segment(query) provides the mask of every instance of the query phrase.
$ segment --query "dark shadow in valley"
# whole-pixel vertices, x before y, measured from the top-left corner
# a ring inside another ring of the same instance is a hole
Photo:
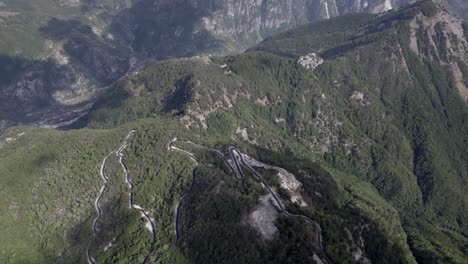
[[[104,94],[104,95],[97,99],[97,100],[87,114],[86,114],[68,126],[62,127],[62,129],[78,129],[83,128],[89,125],[91,121],[103,122],[101,123],[111,122],[119,118],[115,117],[120,113],[113,111],[118,109],[123,105],[124,101],[132,96],[130,92],[120,85],[115,85]],[[116,122],[113,126],[118,125]],[[99,112],[100,109],[104,112]]]
[[[125,40],[137,52],[141,54],[158,59],[165,59],[175,57],[184,57],[191,56],[197,53],[205,51],[218,49],[222,46],[222,42],[214,37],[199,25],[201,18],[218,9],[221,4],[217,1],[200,1],[195,5],[190,1],[185,0],[169,1],[160,1],[157,3],[151,0],[143,0],[135,3],[131,8],[123,10],[114,19],[110,27],[110,31],[113,35]]]
[[[12,87],[17,79],[25,69],[29,63],[27,60],[20,58],[13,57],[6,55],[0,55],[0,120],[18,120],[24,118],[24,114],[22,110],[23,106],[18,104],[16,97],[17,91]]]
[[[47,38],[57,41],[65,41],[64,47],[64,51],[71,59],[70,64],[74,67],[78,74],[83,74],[86,78],[94,81],[98,86],[105,86],[110,84],[117,79],[121,77],[128,71],[131,54],[131,50],[127,47],[120,44],[112,40],[101,38],[95,34],[90,26],[75,20],[64,20],[52,18],[46,26],[40,28],[40,32]]]
[[[36,121],[36,118],[41,118],[45,115],[47,110],[52,111],[57,104],[52,95],[57,91],[67,89],[66,84],[75,82],[78,77],[70,73],[67,66],[58,64],[51,59],[43,61],[35,60],[27,60],[22,58],[5,55],[0,55],[0,119],[8,120],[17,123],[26,123]]]
[[[201,18],[211,12],[220,8],[222,3],[215,1],[202,1],[196,5],[187,0],[169,1],[160,1],[156,4],[151,0],[135,1],[130,8],[121,8],[115,16],[106,11],[99,14],[101,20],[110,22],[109,32],[97,37],[93,28],[77,20],[64,20],[57,18],[50,19],[47,24],[38,29],[45,38],[57,42],[63,42],[63,50],[56,51],[55,58],[44,61],[26,61],[19,58],[4,56],[0,57],[1,70],[0,77],[0,120],[8,120],[7,124],[32,124],[61,124],[79,117],[89,109],[89,105],[96,101],[98,94],[91,98],[82,97],[87,101],[79,104],[65,104],[62,100],[69,100],[108,86],[126,74],[139,70],[156,59],[191,56],[200,52],[215,50],[221,47],[222,43],[199,25]],[[111,103],[100,100],[94,109],[104,104],[115,105],[129,96],[118,91],[118,97],[110,99]],[[91,1],[85,1],[82,10],[84,14],[91,9],[104,7]],[[64,91],[67,96],[58,100],[53,96],[58,91]],[[78,122],[83,125],[85,117]]]
[[[80,97],[85,93],[92,93],[95,89],[109,85],[114,81],[126,74],[129,69],[129,64],[131,53],[129,48],[109,40],[103,39],[95,35],[91,27],[83,24],[76,20],[63,20],[52,17],[47,24],[39,29],[40,33],[47,39],[64,42],[63,50],[57,52],[54,56],[60,58],[43,60],[27,60],[22,58],[5,55],[0,55],[0,120],[7,120],[9,124],[28,124],[32,123],[55,124],[69,121],[81,115],[96,98],[86,98],[79,103],[65,103],[66,97],[58,100],[53,96],[58,91],[63,91],[70,98]]]
[[[26,67],[29,61],[25,59],[16,57],[12,57],[7,55],[0,54],[0,82],[2,85],[8,85],[12,83],[20,74]]]
[[[176,82],[176,90],[172,93],[165,99],[166,103],[161,112],[168,113],[172,113],[176,115],[179,115],[184,112],[184,108],[188,102],[192,101],[193,94],[194,78],[192,73],[188,75],[183,77]]]

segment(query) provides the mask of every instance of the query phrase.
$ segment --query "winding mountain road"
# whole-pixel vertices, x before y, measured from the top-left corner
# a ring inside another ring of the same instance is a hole
[[[285,206],[283,204],[280,199],[265,180],[262,175],[255,170],[246,160],[247,155],[243,154],[236,148],[231,146],[229,147],[229,151],[233,157],[235,156],[234,162],[235,162],[237,167],[240,168],[240,163],[246,167],[254,174],[256,178],[262,182],[263,186],[265,186],[275,200],[276,203],[280,209],[283,214],[288,217],[299,218],[303,219],[309,222],[313,223],[318,227],[319,231],[319,235],[318,239],[319,241],[320,253],[324,256],[328,263],[332,263],[328,258],[325,252],[323,244],[322,235],[322,230],[320,225],[315,221],[304,215],[293,214],[286,210]]]
[[[235,166],[236,170],[235,172],[236,176],[237,179],[241,179],[244,178],[244,174],[242,170],[239,162],[241,159],[241,157],[240,152],[236,151],[233,147],[230,147],[229,150],[230,155],[233,162]]]
[[[225,161],[237,179],[241,179],[245,177],[242,166],[246,167],[250,171],[251,171],[255,178],[261,182],[263,186],[265,186],[274,199],[278,209],[287,217],[304,219],[306,221],[315,224],[318,229],[318,237],[320,252],[324,257],[327,263],[332,263],[327,256],[324,249],[322,235],[322,229],[320,225],[315,221],[308,217],[304,215],[300,215],[291,213],[287,210],[281,200],[278,196],[272,189],[260,173],[257,172],[249,162],[250,157],[242,153],[236,148],[233,146],[229,147],[228,150],[229,154],[225,156],[221,151],[197,144],[190,141],[183,141],[184,143],[188,143],[204,149],[216,152],[218,155],[222,155]],[[175,142],[177,141],[177,137],[168,144],[168,149],[175,150],[183,153],[189,155],[198,165],[198,163],[194,154],[179,148],[175,146]],[[228,155],[230,156],[234,165],[233,167],[229,159],[228,160]]]
[[[196,170],[195,168],[192,172],[192,176],[191,183],[188,189],[185,193],[181,195],[175,207],[174,216],[175,219],[174,224],[174,239],[170,246],[166,249],[158,253],[154,259],[151,263],[157,262],[163,255],[167,253],[175,247],[178,243],[180,239],[180,209],[183,201],[189,193],[193,190],[195,184]],[[174,138],[167,146],[168,150],[176,151],[189,156],[192,161],[197,165],[199,164],[194,154],[174,146],[174,144],[178,138]]]
[[[147,223],[147,226],[151,233],[152,237],[152,241],[150,249],[148,250],[142,263],[144,264],[148,261],[150,256],[153,252],[155,248],[156,240],[156,222],[144,208],[134,203],[134,193],[133,191],[134,187],[129,174],[128,169],[125,163],[124,156],[123,152],[127,146],[127,142],[132,135],[136,133],[136,130],[131,130],[127,135],[120,146],[117,151],[113,152],[106,156],[101,164],[100,175],[104,181],[104,185],[102,186],[99,194],[95,201],[95,206],[97,214],[93,222],[92,228],[93,232],[93,239],[89,240],[86,251],[88,264],[96,264],[96,261],[91,252],[91,243],[96,240],[98,230],[97,225],[99,220],[102,215],[102,209],[100,205],[100,201],[104,194],[107,189],[107,184],[109,179],[105,172],[105,167],[107,160],[111,154],[116,154],[119,158],[119,162],[124,170],[125,176],[125,180],[129,187],[129,200],[130,208],[139,211],[142,217],[146,219]]]
[[[191,181],[189,188],[181,195],[174,209],[174,240],[167,249],[160,251],[152,261],[150,256],[154,253],[156,244],[156,221],[151,217],[149,212],[144,208],[134,203],[134,186],[127,166],[125,162],[124,150],[126,149],[127,143],[131,136],[135,134],[136,130],[131,130],[125,138],[117,151],[111,153],[105,157],[101,164],[100,175],[104,182],[99,194],[95,201],[96,216],[92,224],[93,238],[88,242],[87,249],[87,256],[88,264],[96,264],[96,261],[92,255],[91,250],[91,243],[96,240],[98,229],[97,224],[102,215],[102,209],[100,205],[100,201],[107,189],[109,179],[105,172],[106,163],[111,154],[115,153],[119,159],[119,162],[125,174],[125,180],[129,188],[129,204],[131,209],[139,211],[141,215],[147,222],[147,227],[150,231],[152,236],[152,243],[143,260],[142,264],[157,262],[165,254],[177,246],[181,237],[180,224],[181,205],[186,198],[192,191],[195,185],[197,168],[193,169]],[[240,180],[245,177],[243,167],[248,169],[257,180],[259,180],[272,196],[279,211],[287,217],[303,219],[316,225],[319,231],[318,236],[320,251],[327,263],[332,263],[325,253],[322,240],[322,230],[319,224],[315,221],[304,215],[293,214],[288,211],[278,196],[269,185],[260,173],[254,169],[255,163],[252,162],[250,157],[242,153],[236,148],[232,146],[228,148],[227,155],[219,150],[207,147],[188,141],[182,141],[188,143],[200,148],[214,152],[224,160],[234,175],[236,179]],[[190,157],[197,166],[199,162],[194,154],[190,152],[175,146],[177,138],[174,138],[167,146],[168,150],[179,152]]]
[[[92,256],[90,248],[92,241],[96,239],[98,230],[97,228],[97,224],[102,214],[102,209],[100,206],[100,201],[103,195],[107,188],[108,178],[106,174],[105,173],[105,165],[108,158],[112,153],[105,157],[101,164],[100,173],[101,178],[105,181],[104,182],[103,186],[102,186],[99,194],[95,201],[95,207],[97,214],[93,221],[92,229],[93,231],[93,239],[88,241],[87,250],[87,259],[89,264],[94,264],[96,263],[94,257]]]
[[[175,247],[178,243],[180,239],[180,208],[182,204],[183,201],[186,197],[193,189],[195,185],[196,170],[195,168],[192,172],[192,176],[191,183],[188,190],[179,198],[179,200],[176,205],[175,210],[175,218],[174,233],[175,233],[173,242],[172,243],[166,250],[164,250],[157,254],[152,263],[157,262],[163,255],[167,253]]]
[[[191,141],[184,141],[184,142],[195,146],[196,147],[210,151],[215,153],[223,159],[228,166],[231,171],[235,176],[237,179],[238,175],[236,172],[236,170],[231,163],[224,153],[219,150],[208,147],[195,143]]]
[[[134,185],[130,177],[129,171],[124,159],[124,155],[123,152],[127,146],[127,141],[132,135],[136,133],[136,130],[131,130],[118,150],[116,154],[119,158],[119,162],[124,170],[125,176],[125,180],[129,188],[129,202],[130,208],[139,211],[141,215],[147,222],[147,227],[150,231],[152,236],[152,241],[151,246],[144,258],[142,263],[145,264],[149,259],[155,248],[156,240],[156,224],[155,220],[151,217],[149,212],[144,208],[134,203]]]

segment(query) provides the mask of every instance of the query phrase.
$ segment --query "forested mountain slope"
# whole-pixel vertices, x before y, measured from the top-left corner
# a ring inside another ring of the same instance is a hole
[[[143,66],[155,60],[204,54],[229,54],[242,51],[274,34],[309,22],[354,12],[379,13],[408,4],[411,0],[303,0],[285,1],[281,0],[267,1],[239,0],[169,0],[106,0],[100,1],[78,0],[1,0],[0,6],[0,130],[15,124],[33,124],[43,126],[62,126],[85,114],[100,95],[112,82],[124,76],[140,70]],[[444,0],[444,4],[453,14],[466,15],[466,5],[464,1]]]
[[[70,263],[147,263],[151,260],[167,263],[461,263],[467,262],[467,195],[463,188],[467,186],[468,114],[465,95],[467,70],[467,39],[462,22],[450,16],[429,0],[381,15],[347,15],[311,24],[271,37],[245,53],[224,57],[195,57],[158,62],[133,75],[115,82],[86,115],[64,131],[24,127],[8,128],[0,138],[1,222],[0,259],[7,263]]]

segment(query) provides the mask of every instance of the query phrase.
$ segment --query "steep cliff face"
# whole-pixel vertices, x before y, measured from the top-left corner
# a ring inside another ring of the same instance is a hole
[[[107,0],[98,2],[87,0],[43,0],[32,2],[24,0],[6,0],[1,2],[0,9],[0,54],[5,54],[5,60],[11,61],[19,67],[9,67],[2,74],[6,78],[0,78],[0,120],[7,120],[11,123],[32,123],[56,125],[58,120],[64,121],[78,117],[76,113],[83,113],[98,97],[97,91],[123,76],[136,71],[150,61],[178,57],[186,57],[202,54],[217,54],[236,53],[252,46],[275,33],[317,20],[330,18],[346,13],[364,12],[379,13],[413,2],[409,0],[204,0]],[[447,7],[453,7],[454,0],[446,0]],[[467,5],[461,4],[460,11]]]
[[[296,0],[292,1],[278,0],[267,1],[265,0],[229,0],[220,2],[210,7],[215,7],[205,11],[206,15],[201,18],[202,24],[205,29],[224,40],[230,40],[231,48],[244,48],[249,46],[253,43],[279,31],[312,21],[322,19],[326,19],[347,13],[379,13],[404,6],[417,1],[413,0]],[[463,16],[467,16],[465,11],[468,4],[455,0],[440,0],[438,2],[452,9],[454,13]],[[196,0],[190,1],[194,7],[201,7],[200,1]],[[458,10],[454,10],[453,6],[459,6]]]
[[[464,100],[468,102],[468,92],[467,83],[468,69],[464,66],[468,64],[468,40],[465,36],[464,22],[458,20],[444,12],[439,12],[431,17],[427,17],[420,14],[413,19],[410,24],[411,32],[411,50],[420,57],[426,60],[439,63],[448,69],[451,73],[457,88]]]
[[[301,0],[287,1],[281,0],[265,1],[259,0],[255,1],[249,0],[230,0],[224,2],[220,7],[202,18],[202,25],[210,32],[223,39],[231,40],[231,42],[237,43],[233,48],[245,48],[274,33],[312,21],[320,19],[326,19],[347,13],[357,12],[377,13],[384,12],[411,2],[410,0],[376,0],[372,1],[362,0]]]
[[[467,20],[468,20],[468,2],[464,0],[437,0],[435,1],[442,5],[449,11],[454,15],[462,19]]]
[[[236,49],[250,46],[275,32],[290,28],[296,25],[308,22],[307,12],[304,12],[307,5],[306,1],[297,0],[293,1],[276,0],[270,1],[232,0],[228,0],[218,9],[206,16],[202,18],[202,25],[209,31],[221,38],[238,44],[230,47]]]

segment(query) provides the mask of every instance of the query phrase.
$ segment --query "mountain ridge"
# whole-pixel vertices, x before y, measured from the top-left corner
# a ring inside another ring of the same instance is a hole
[[[436,51],[439,53],[446,44],[446,38],[439,42],[434,41],[437,34],[434,28],[437,23],[433,23],[431,27],[414,28],[412,24],[424,17],[430,20],[437,21],[442,18],[437,15],[443,10],[433,8],[435,6],[418,4],[411,7],[382,16],[374,18],[376,22],[368,33],[370,38],[360,36],[359,29],[357,32],[358,38],[351,37],[351,41],[344,41],[345,45],[331,48],[322,52],[325,54],[325,63],[319,66],[315,71],[322,68],[319,72],[334,71],[327,64],[327,60],[338,60],[345,64],[346,74],[353,76],[354,74],[351,66],[346,61],[351,59],[357,65],[365,72],[370,72],[374,75],[374,79],[376,73],[370,70],[362,60],[366,60],[371,65],[376,64],[377,69],[385,69],[384,64],[379,64],[379,62],[365,54],[366,47],[375,48],[376,43],[382,51],[378,51],[385,55],[385,56],[394,68],[382,76],[389,76],[384,80],[376,81],[375,79],[372,84],[366,83],[365,85],[375,85],[380,86],[384,83],[388,83],[395,86],[388,87],[381,91],[379,90],[363,92],[359,88],[359,84],[350,83],[346,84],[358,90],[347,89],[348,92],[335,94],[334,97],[344,98],[348,97],[351,103],[351,107],[348,111],[357,112],[347,117],[352,123],[357,122],[353,126],[361,127],[366,134],[370,133],[364,141],[354,138],[358,142],[353,142],[353,138],[340,138],[340,128],[336,125],[344,122],[342,120],[328,120],[338,113],[328,113],[324,116],[324,111],[318,102],[327,100],[330,96],[325,94],[318,93],[315,98],[318,108],[314,109],[315,115],[315,129],[319,129],[319,136],[315,136],[315,144],[319,143],[318,150],[320,154],[322,152],[329,165],[335,168],[343,161],[333,161],[338,158],[337,152],[353,153],[353,149],[360,145],[365,146],[374,141],[378,142],[389,139],[375,138],[371,135],[377,135],[381,132],[374,132],[376,125],[379,131],[388,125],[382,125],[377,117],[373,117],[371,113],[361,109],[372,106],[376,102],[382,101],[383,105],[380,111],[380,106],[373,110],[381,113],[385,120],[385,116],[389,115],[390,120],[385,122],[395,123],[399,118],[403,118],[400,122],[384,129],[393,133],[403,127],[406,135],[400,134],[399,136],[406,146],[407,150],[398,150],[410,154],[404,159],[413,160],[412,162],[402,162],[407,164],[407,168],[399,172],[406,175],[398,180],[403,182],[397,183],[392,187],[384,182],[388,180],[378,174],[390,175],[396,172],[389,168],[392,166],[401,166],[387,164],[382,167],[378,166],[365,173],[371,180],[376,188],[380,189],[380,193],[397,204],[399,208],[407,208],[409,214],[418,207],[435,206],[434,210],[438,210],[447,211],[430,198],[435,186],[439,185],[450,189],[456,186],[463,186],[463,182],[467,180],[463,176],[463,162],[450,165],[461,173],[453,179],[461,177],[456,180],[458,183],[449,188],[449,184],[438,181],[438,183],[432,182],[437,178],[453,177],[445,175],[442,171],[437,172],[437,176],[423,171],[433,169],[440,165],[433,165],[438,163],[437,159],[441,159],[446,154],[438,155],[433,153],[435,146],[427,147],[434,143],[433,135],[428,136],[428,134],[439,133],[448,128],[430,128],[424,123],[431,118],[417,110],[408,110],[412,108],[418,109],[415,102],[410,102],[418,99],[409,99],[412,97],[419,98],[434,97],[430,100],[450,100],[458,110],[464,113],[460,116],[461,120],[466,120],[466,106],[457,90],[457,86],[452,70],[446,71],[442,69],[446,64],[446,60],[429,56]],[[203,81],[197,79],[197,77],[189,75],[190,81],[184,80],[191,88],[193,94],[186,108],[180,106],[168,112],[162,109],[161,114],[181,114],[180,119],[185,125],[194,129],[208,129],[213,125],[209,123],[211,113],[219,111],[223,112],[230,111],[231,105],[239,104],[239,101],[249,100],[253,97],[252,88],[247,87],[252,86],[256,89],[261,90],[267,88],[278,87],[272,80],[276,80],[286,72],[273,72],[279,70],[282,66],[287,65],[294,68],[300,66],[294,66],[299,55],[304,55],[317,50],[307,48],[303,50],[301,44],[310,45],[314,46],[314,42],[306,42],[302,40],[297,43],[291,43],[285,42],[284,49],[289,49],[292,44],[296,50],[301,50],[302,53],[295,53],[295,56],[288,56],[286,61],[280,58],[276,59],[267,54],[258,53],[254,50],[242,55],[230,57],[215,63],[209,71],[213,73],[217,71],[226,78],[236,79],[239,74],[243,76],[237,85],[224,87],[231,92],[225,93],[222,89],[213,94],[214,91],[210,92],[204,91]],[[292,134],[298,134],[313,128],[307,128],[306,123],[302,124],[302,120],[300,116],[311,111],[305,106],[305,108],[300,107],[298,102],[293,103],[299,108],[296,112],[288,113],[288,119],[284,116],[268,117],[272,122],[277,124],[286,123]],[[264,131],[250,132],[262,129],[250,128],[247,126],[244,128],[240,127],[231,129],[251,144],[270,145],[274,146],[275,144],[259,141],[262,139],[256,133],[264,134]],[[412,51],[411,42],[411,30],[419,31],[418,36],[425,36],[420,32],[427,32],[428,36],[434,40],[428,41],[420,42],[422,48],[424,43],[430,43],[425,48],[425,53],[420,56]],[[280,97],[276,98],[272,94],[268,95],[256,95],[258,99],[252,100],[257,104],[269,108],[279,104],[284,100],[282,95],[288,92],[282,91],[283,92],[275,91]],[[365,164],[360,164],[356,159],[352,165],[346,165],[342,168],[346,170],[352,169],[358,175],[363,174],[359,170],[367,171],[366,167],[373,163],[369,161],[361,161]],[[112,121],[113,117],[122,116],[126,116],[125,112],[118,113],[118,109],[112,116],[102,115],[105,111],[99,114],[98,123],[102,121],[117,124],[124,121],[118,118]],[[381,155],[386,156],[390,154],[382,150],[373,149],[370,153],[376,151],[371,159],[377,159],[379,163],[383,162],[382,157],[376,158]],[[341,81],[330,79],[334,77],[326,77],[322,75],[327,80],[326,86],[342,87]],[[191,63],[202,64],[196,67],[205,67],[206,60],[199,58],[194,58]],[[461,199],[462,194],[462,190],[456,190],[454,194],[453,200],[466,200],[466,197]],[[435,80],[427,73],[428,71],[437,76],[446,76],[447,81]],[[369,124],[362,123],[360,115],[364,115],[371,120]],[[333,20],[328,22],[319,22],[317,29],[323,29],[322,24],[333,24]],[[223,83],[229,83],[233,81],[226,80],[217,85],[210,80],[211,85],[223,87]],[[399,93],[408,94],[412,94],[414,90],[417,95],[401,98]],[[452,125],[458,120],[456,118],[451,121],[433,121],[442,124],[448,122]],[[453,223],[460,223],[458,219],[464,218],[460,215],[452,219]],[[448,50],[448,54],[456,57],[457,50]],[[131,90],[139,84],[134,84],[127,86],[123,83],[123,85]],[[458,39],[466,49],[466,44],[459,34]],[[156,67],[147,71],[162,71],[162,68]],[[227,122],[227,120],[232,120],[233,117],[223,117],[222,122]],[[299,30],[299,35],[307,39],[307,36],[304,37],[304,31]],[[451,87],[444,91],[436,91],[442,87]],[[401,20],[400,24],[391,23],[395,19]],[[287,82],[279,85],[289,86],[298,84],[291,84]],[[309,34],[313,36],[315,28],[311,25],[312,29]],[[346,25],[344,30],[350,30],[353,26]],[[433,164],[431,169],[424,168],[428,164]],[[443,30],[448,34],[452,31],[448,25],[447,31]],[[405,196],[413,196],[412,200],[406,200]],[[158,88],[151,88],[152,91],[159,91],[162,87]],[[441,101],[445,108],[450,106],[445,102]],[[457,138],[464,138],[463,133],[458,134]],[[171,98],[170,94],[160,97],[161,98]],[[435,111],[440,110],[430,110],[433,114],[439,116]],[[284,52],[272,52],[276,54],[284,55]],[[383,52],[386,50],[391,50],[395,53]],[[176,62],[183,64],[185,60],[180,60]],[[338,105],[343,105],[343,102],[334,102]],[[448,157],[450,150],[444,150]],[[434,82],[439,86],[433,86],[430,82]],[[446,149],[441,144],[437,148]],[[428,69],[422,64],[431,65]],[[427,110],[433,107],[426,104]],[[144,111],[137,115],[145,116]],[[401,109],[396,106],[402,102]],[[264,78],[267,83],[259,82]],[[323,38],[316,41],[328,41]],[[360,78],[370,79],[369,77],[361,76]],[[438,93],[441,99],[435,99]],[[461,126],[466,125],[465,121],[462,121]],[[198,78],[205,78],[202,73]],[[430,89],[426,91],[421,94],[421,90]],[[298,119],[294,123],[291,118]],[[287,147],[293,143],[288,141]],[[399,191],[391,190],[394,188],[400,189]],[[438,193],[437,197],[441,197],[442,193]],[[363,21],[370,18],[362,17]],[[464,60],[460,65],[467,64]],[[395,74],[400,77],[393,79]],[[265,41],[275,42],[275,39]],[[407,111],[417,111],[412,114]],[[268,46],[264,43],[260,47]],[[420,87],[416,90],[412,86]],[[115,93],[110,96],[116,98]],[[426,139],[420,141],[421,136]],[[444,200],[451,200],[445,196]],[[460,127],[459,133],[464,130]],[[420,205],[411,205],[413,202]],[[461,25],[459,20],[457,28]],[[223,69],[216,69],[216,67],[222,67]],[[377,29],[384,30],[380,33]],[[335,65],[335,66],[338,70],[340,66]],[[359,22],[355,27],[359,28]],[[461,157],[457,154],[457,160]],[[402,187],[407,183],[408,187]],[[355,57],[349,56],[353,53]],[[243,67],[249,69],[244,71]],[[352,81],[359,83],[356,79]],[[259,111],[251,109],[252,112]],[[408,216],[409,219],[415,216]],[[264,72],[269,72],[266,76]],[[282,110],[284,115],[286,110]],[[350,129],[354,130],[350,127],[344,130]],[[430,131],[440,131],[438,132],[428,132]],[[338,132],[338,136],[333,134]],[[413,149],[409,153],[408,149]],[[365,162],[370,162],[367,166]],[[341,22],[338,18],[337,23]],[[383,96],[385,97],[381,99],[378,98]],[[451,143],[452,147],[457,148]],[[343,19],[341,23],[347,20]],[[277,49],[279,46],[273,46]],[[463,49],[458,51],[462,53]],[[356,153],[362,152],[362,149]],[[440,109],[441,105],[436,108]],[[373,33],[377,30],[377,34]],[[291,33],[283,33],[287,35]],[[235,114],[238,116],[243,114]],[[406,92],[403,87],[406,87]],[[432,3],[428,1],[425,3]],[[400,133],[392,135],[395,136]]]
[[[13,124],[32,124],[50,126],[63,126],[84,115],[109,84],[126,75],[141,70],[143,66],[157,59],[198,55],[234,53],[245,49],[278,32],[322,18],[328,18],[350,12],[381,12],[404,5],[409,1],[354,1],[316,0],[285,2],[277,0],[256,4],[250,1],[231,0],[226,2],[189,0],[167,1],[142,0],[138,1],[105,1],[98,3],[90,1],[66,1],[42,0],[37,3],[4,1],[1,10],[19,15],[2,17],[3,28],[0,49],[6,55],[2,60],[12,65],[2,71],[12,73],[0,79],[2,110],[2,127]],[[17,115],[8,114],[15,108]]]
[[[41,259],[45,262],[87,262],[87,247],[98,262],[141,263],[153,243],[144,218],[128,209],[128,176],[133,184],[135,203],[146,209],[158,226],[154,258],[164,251],[161,261],[172,263],[264,263],[293,261],[297,263],[369,263],[462,263],[466,261],[466,225],[468,198],[462,187],[467,185],[467,141],[468,111],[446,59],[459,56],[458,68],[466,64],[461,54],[466,43],[444,17],[445,12],[429,0],[381,15],[353,14],[307,25],[272,37],[245,53],[223,57],[211,56],[172,59],[154,63],[137,73],[117,81],[103,95],[86,116],[65,131],[28,127],[11,127],[0,138],[1,192],[5,193],[0,210],[6,217],[0,224],[11,243],[1,244],[0,258],[16,262]],[[268,207],[268,191],[262,187],[262,178],[274,190],[288,212],[305,216],[316,222],[318,226],[289,217]],[[102,170],[109,180],[101,205],[103,211],[95,237],[92,228],[96,213],[96,197],[101,197]],[[174,248],[175,209],[195,178],[195,186],[181,206],[180,240]],[[235,173],[236,154],[251,161]],[[115,152],[130,131],[127,145]],[[125,174],[122,168],[119,153],[125,157]],[[262,232],[273,234],[271,240],[265,239]],[[257,215],[264,216],[268,221],[259,223]],[[412,43],[412,36],[416,36],[417,52]],[[426,21],[447,21],[440,25]],[[32,232],[24,235],[25,226]]]

